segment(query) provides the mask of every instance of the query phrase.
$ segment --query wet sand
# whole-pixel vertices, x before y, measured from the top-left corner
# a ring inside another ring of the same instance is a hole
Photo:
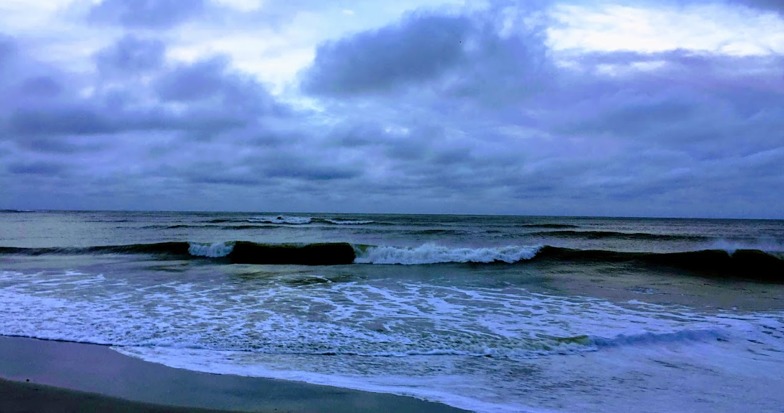
[[[0,336],[0,377],[6,380],[0,380],[0,412],[69,412],[110,411],[137,412],[192,411],[199,408],[214,411],[299,412],[459,412],[463,411],[445,405],[402,396],[366,392],[280,380],[209,374],[171,368],[122,355],[105,346]]]

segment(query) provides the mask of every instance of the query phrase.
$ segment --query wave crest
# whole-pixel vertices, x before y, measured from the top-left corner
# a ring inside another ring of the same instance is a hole
[[[190,243],[188,251],[190,255],[200,257],[219,258],[228,256],[234,250],[234,242],[217,242],[215,243]]]
[[[372,220],[353,220],[333,219],[322,219],[327,223],[337,225],[364,225],[374,223],[374,221]]]
[[[276,216],[260,216],[249,218],[247,222],[257,223],[274,224],[297,225],[303,225],[310,224],[313,219],[309,217],[291,216],[278,215]]]
[[[418,247],[412,248],[385,246],[369,247],[359,253],[355,261],[356,263],[373,264],[389,264],[410,265],[448,263],[490,263],[497,262],[514,263],[532,259],[537,253],[540,248],[539,246],[510,246],[490,248],[453,248],[431,244],[425,244]]]

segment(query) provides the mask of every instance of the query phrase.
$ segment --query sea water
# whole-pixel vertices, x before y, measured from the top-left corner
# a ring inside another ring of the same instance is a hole
[[[302,214],[101,212],[6,212],[0,213],[0,334],[108,345],[122,354],[174,367],[214,373],[276,378],[412,396],[480,412],[693,411],[780,411],[784,399],[784,305],[784,221],[529,217]]]

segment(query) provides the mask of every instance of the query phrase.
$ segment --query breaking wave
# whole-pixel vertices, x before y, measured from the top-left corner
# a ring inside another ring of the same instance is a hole
[[[339,225],[365,225],[374,223],[374,221],[372,220],[354,220],[332,219],[323,219],[323,221],[330,224]]]
[[[217,243],[208,244],[196,243],[190,243],[188,251],[190,255],[200,257],[218,258],[228,256],[233,251],[234,243],[228,242],[221,242]]]
[[[278,224],[293,225],[303,225],[312,223],[312,218],[308,217],[292,216],[276,215],[278,216],[259,216],[250,218],[246,221],[256,223]]]
[[[406,265],[452,263],[492,263],[496,262],[514,263],[533,258],[539,250],[539,246],[511,246],[491,248],[452,248],[431,244],[426,244],[415,248],[406,248],[387,246],[370,247],[359,254],[355,260],[356,263],[374,264],[397,264]]]
[[[707,276],[736,277],[768,282],[784,283],[784,256],[781,252],[752,249],[740,249],[730,252],[718,249],[663,253],[653,252],[628,252],[608,250],[586,250],[549,246],[511,246],[474,248],[460,247],[450,247],[434,244],[426,244],[415,247],[356,245],[344,242],[301,244],[264,244],[245,241],[231,241],[215,243],[168,242],[159,243],[81,247],[28,248],[16,247],[0,247],[0,255],[23,255],[34,256],[55,254],[66,255],[93,254],[153,254],[183,259],[191,257],[196,258],[224,259],[232,263],[265,264],[334,265],[361,264],[392,265],[427,265],[453,263],[490,264],[540,263],[544,265],[558,265],[564,263],[575,263],[588,265],[598,263],[623,263],[655,269],[675,269]]]

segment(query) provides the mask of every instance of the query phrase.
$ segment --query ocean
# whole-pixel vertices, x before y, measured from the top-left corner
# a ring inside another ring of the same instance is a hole
[[[784,221],[424,215],[164,212],[100,212],[0,211],[0,335],[101,344],[132,357],[194,371],[274,378],[417,397],[479,412],[660,412],[664,411],[781,412],[784,398]]]

